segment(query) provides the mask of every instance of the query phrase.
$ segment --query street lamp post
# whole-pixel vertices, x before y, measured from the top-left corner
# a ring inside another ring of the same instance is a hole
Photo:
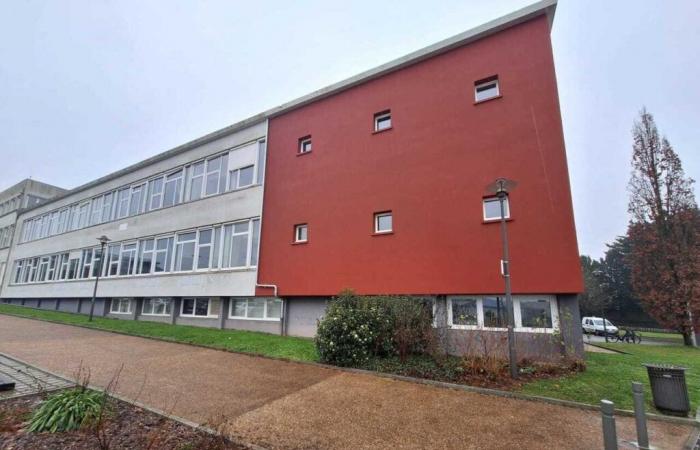
[[[97,288],[99,280],[103,265],[103,261],[105,257],[104,252],[105,246],[110,240],[107,236],[103,235],[97,239],[99,240],[101,246],[99,263],[96,275],[93,293],[91,301],[89,317],[90,323],[93,319]]]
[[[503,255],[501,263],[501,273],[504,279],[508,320],[507,329],[510,373],[512,378],[518,378],[518,370],[515,344],[514,323],[514,309],[511,288],[511,281],[509,263],[509,251],[506,221],[506,203],[509,193],[517,184],[515,181],[504,178],[498,178],[494,183],[490,184],[487,188],[490,193],[494,193],[499,200],[500,210],[500,227],[503,250]]]

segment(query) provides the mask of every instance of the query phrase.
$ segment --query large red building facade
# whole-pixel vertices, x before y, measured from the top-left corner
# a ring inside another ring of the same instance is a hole
[[[269,118],[268,155],[263,210],[259,282],[277,285],[279,295],[286,299],[332,296],[347,288],[362,294],[404,294],[437,296],[497,294],[504,291],[499,267],[502,255],[498,221],[485,221],[483,201],[489,196],[485,187],[499,176],[518,181],[510,196],[509,228],[513,293],[518,294],[548,294],[560,296],[581,292],[582,284],[550,34],[553,4],[503,23],[430,53],[396,62],[393,69],[356,80]],[[391,233],[375,233],[375,214],[391,212]],[[478,102],[476,88],[495,79],[498,85],[491,98]],[[375,117],[390,113],[390,127],[377,131]],[[294,227],[305,225],[305,241],[300,243]],[[270,292],[263,287],[258,294]]]

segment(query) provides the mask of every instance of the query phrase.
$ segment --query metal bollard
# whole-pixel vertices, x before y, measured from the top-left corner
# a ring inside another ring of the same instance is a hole
[[[607,400],[601,400],[601,407],[603,431],[604,449],[607,450],[618,450],[617,442],[616,425],[614,415],[614,403]]]
[[[649,449],[649,442],[645,412],[644,395],[642,383],[636,382],[632,382],[635,417],[637,434],[637,446],[641,449]]]

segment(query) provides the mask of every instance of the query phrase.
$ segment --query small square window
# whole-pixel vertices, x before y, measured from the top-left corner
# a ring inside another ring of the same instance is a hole
[[[376,132],[386,130],[392,128],[391,110],[387,110],[382,112],[381,112],[374,115],[374,131]]]
[[[483,215],[484,221],[495,221],[501,219],[501,211],[500,202],[499,198],[495,197],[491,197],[483,200]],[[504,218],[510,218],[509,203],[508,197],[506,197],[504,201]]]
[[[392,212],[383,212],[381,213],[376,213],[374,223],[375,221],[375,233],[389,233],[393,231],[393,219]]]
[[[304,243],[308,241],[308,225],[306,224],[300,224],[295,226],[295,238],[294,242],[297,243]]]
[[[312,151],[312,143],[311,136],[305,136],[307,137],[300,138],[299,141],[298,153],[303,154],[308,153]]]
[[[475,82],[475,101],[478,102],[486,100],[497,97],[500,95],[498,78],[495,76],[490,78],[481,80]]]

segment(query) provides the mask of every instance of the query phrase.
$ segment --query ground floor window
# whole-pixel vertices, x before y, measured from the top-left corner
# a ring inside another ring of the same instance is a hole
[[[133,299],[127,298],[112,298],[110,308],[110,313],[119,314],[131,314],[131,300]]]
[[[230,304],[230,318],[241,319],[276,320],[281,319],[282,309],[282,302],[280,299],[250,298],[232,298]]]
[[[181,316],[198,317],[206,317],[210,315],[210,303],[211,303],[209,298],[183,298],[182,301],[181,312]]]
[[[447,304],[447,314],[448,324],[451,328],[466,329],[504,330],[507,326],[507,307],[504,296],[449,296]],[[513,296],[515,331],[551,332],[558,327],[558,319],[556,297],[547,295],[539,296],[531,296]]]
[[[142,314],[146,315],[150,315],[167,316],[171,315],[172,301],[170,298],[146,298],[143,302],[142,310]]]

